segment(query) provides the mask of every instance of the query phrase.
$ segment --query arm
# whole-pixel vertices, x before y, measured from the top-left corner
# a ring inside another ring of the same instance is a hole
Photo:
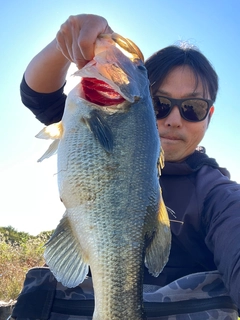
[[[25,72],[25,78],[26,82],[31,89],[37,92],[42,93],[50,93],[56,91],[63,86],[69,66],[70,66],[70,62],[57,48],[57,42],[55,38],[54,40],[32,59],[27,68]]]
[[[25,72],[25,80],[29,87],[35,91],[41,93],[50,93],[56,91],[63,86],[65,81],[67,72],[71,62],[75,63],[80,70],[87,62],[93,58],[94,46],[97,36],[102,33],[112,33],[112,29],[108,25],[107,21],[102,17],[94,15],[81,14],[83,15],[70,16],[67,20],[61,27],[57,34],[56,38],[31,60]]]
[[[205,240],[208,247],[214,254],[214,260],[217,267],[223,278],[225,284],[232,298],[240,308],[240,243],[239,239],[240,221],[240,185],[226,179],[222,179],[222,182],[215,186],[209,193],[205,203],[207,222],[207,235]]]
[[[87,62],[93,58],[95,41],[98,35],[102,33],[112,33],[112,29],[108,25],[107,21],[102,17],[94,15],[90,15],[82,14],[83,15],[70,16],[67,21],[63,23],[55,39],[33,58],[26,69],[24,77],[20,87],[21,96],[23,104],[33,112],[38,120],[48,125],[54,122],[60,121],[63,113],[66,97],[63,93],[63,87],[65,83],[68,69],[71,63],[75,63],[80,70]]]

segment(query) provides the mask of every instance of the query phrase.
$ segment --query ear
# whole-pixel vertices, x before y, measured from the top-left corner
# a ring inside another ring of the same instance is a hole
[[[211,106],[210,111],[209,109],[208,122],[208,126],[210,122],[210,121],[215,109],[214,106]]]
[[[209,114],[210,118],[211,118],[213,114],[215,109],[214,106],[211,106],[210,111],[209,109]]]

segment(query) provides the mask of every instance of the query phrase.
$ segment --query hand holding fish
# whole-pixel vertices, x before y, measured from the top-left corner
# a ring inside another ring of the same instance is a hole
[[[79,14],[81,15],[70,16],[66,21],[61,27],[56,36],[57,42],[57,47],[68,60],[76,64],[80,70],[89,60],[93,59],[94,53],[94,48],[96,40],[99,34],[104,33],[113,33],[112,29],[108,26],[108,22],[103,17],[95,15],[87,14]]]
[[[64,85],[66,78],[67,72],[71,62],[75,63],[80,70],[87,62],[93,58],[95,43],[99,34],[104,33],[112,33],[112,29],[108,25],[107,21],[102,17],[96,15],[82,14],[81,15],[71,16],[62,25],[55,39],[51,42],[40,52],[33,58],[27,67],[25,73],[25,79],[29,87],[38,92],[43,93],[48,93],[56,91]]]

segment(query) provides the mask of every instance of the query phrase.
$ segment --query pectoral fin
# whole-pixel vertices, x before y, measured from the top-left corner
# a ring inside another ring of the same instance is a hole
[[[158,223],[157,228],[152,236],[152,240],[146,249],[145,264],[151,274],[156,277],[158,276],[167,262],[169,256],[171,244],[171,237],[170,224],[168,216],[167,210],[163,201],[161,200],[158,217]]]
[[[91,111],[90,118],[84,118],[83,120],[87,125],[91,131],[94,135],[96,139],[106,151],[106,152],[111,153],[113,150],[113,135],[111,129],[104,118],[101,116],[97,110]]]
[[[48,158],[55,154],[57,152],[59,143],[61,141],[58,139],[54,141],[53,142],[49,147],[45,153],[36,161],[38,162],[42,162],[43,160]]]
[[[52,124],[48,126],[43,128],[35,137],[42,139],[54,139],[53,143],[51,144],[47,150],[42,156],[42,157],[38,159],[38,162],[40,162],[50,157],[56,153],[57,151],[60,140],[62,138],[63,132],[63,126],[61,120],[60,122]]]
[[[61,139],[63,132],[63,126],[61,120],[60,122],[52,124],[43,128],[35,137],[42,139]]]
[[[71,225],[68,218],[65,214],[56,229],[49,241],[45,245],[46,248],[44,253],[44,257],[47,263],[55,277],[55,278],[65,286],[70,288],[75,287],[84,281],[88,272],[88,264],[84,260],[82,256],[81,246],[76,238],[73,233]]]

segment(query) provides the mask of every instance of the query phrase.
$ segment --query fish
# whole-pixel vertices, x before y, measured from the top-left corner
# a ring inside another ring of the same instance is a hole
[[[157,128],[156,118],[150,92],[147,71],[144,65],[142,53],[135,43],[119,34],[101,34],[96,41],[94,58],[74,75],[80,77],[79,83],[68,93],[63,116],[60,122],[45,127],[36,137],[54,140],[49,148],[39,160],[39,163],[57,152],[57,171],[59,194],[66,210],[52,236],[45,246],[44,259],[57,280],[67,287],[76,287],[86,279],[90,267],[93,284],[95,305],[93,316],[93,320],[142,320],[146,318],[143,303],[143,272],[145,264],[152,275],[158,277],[168,259],[171,243],[171,234],[168,213],[163,200],[159,179],[164,162],[164,157]]]

